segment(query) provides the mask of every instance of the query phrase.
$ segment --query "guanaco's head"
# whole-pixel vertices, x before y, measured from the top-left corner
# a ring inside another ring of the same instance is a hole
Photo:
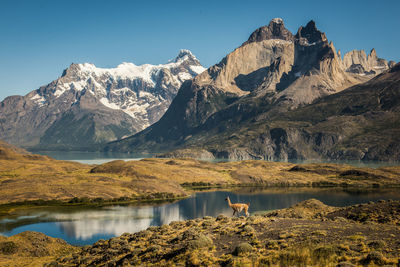
[[[225,201],[228,201],[229,197],[227,197],[226,196]]]

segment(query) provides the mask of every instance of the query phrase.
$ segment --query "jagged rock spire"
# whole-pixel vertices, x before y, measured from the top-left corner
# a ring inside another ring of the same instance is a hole
[[[298,30],[297,35],[296,33],[295,38],[299,43],[303,45],[309,44],[313,44],[321,42],[326,42],[327,40],[325,33],[322,32],[317,29],[315,22],[312,20],[308,22],[308,23],[305,27],[301,26]]]
[[[283,20],[280,18],[275,18],[270,21],[268,26],[264,26],[259,28],[251,34],[249,38],[244,44],[246,44],[254,42],[259,42],[264,40],[275,39],[280,39],[288,41],[292,41],[293,39],[293,35],[290,31],[285,28]]]

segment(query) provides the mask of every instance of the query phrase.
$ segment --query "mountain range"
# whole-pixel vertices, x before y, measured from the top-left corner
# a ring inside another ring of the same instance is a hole
[[[377,57],[374,48],[368,56],[364,51],[353,50],[343,56],[317,27],[314,21],[310,21],[306,26],[301,26],[295,35],[286,29],[282,19],[277,18],[250,34],[249,39],[219,62],[194,78],[183,83],[167,111],[158,122],[133,136],[108,144],[104,150],[131,152],[155,151],[172,152],[167,156],[179,156],[194,155],[211,158],[252,159],[311,159],[319,158],[385,160],[399,160],[400,146],[399,65]]]
[[[188,50],[181,50],[176,58],[166,64],[156,65],[147,64],[139,66],[132,63],[123,63],[114,68],[99,68],[92,64],[72,64],[62,73],[61,77],[44,86],[23,96],[9,96],[0,103],[0,139],[10,143],[32,149],[52,149],[71,150],[94,149],[96,145],[123,138],[142,130],[157,121],[165,112],[174,98],[183,82],[191,79],[205,70],[195,56]]]

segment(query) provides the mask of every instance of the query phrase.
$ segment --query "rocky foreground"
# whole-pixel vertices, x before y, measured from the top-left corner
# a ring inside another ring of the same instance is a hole
[[[221,215],[215,218],[209,217],[172,223],[158,227],[150,227],[146,230],[133,234],[127,233],[109,240],[100,240],[91,246],[85,246],[74,251],[70,246],[52,254],[54,261],[47,261],[46,266],[146,266],[150,265],[161,266],[377,266],[398,266],[400,250],[400,201],[383,201],[340,208],[327,206],[314,198],[285,209],[248,217],[228,217]],[[16,238],[11,237],[0,243],[0,259],[11,257],[17,261],[21,260],[17,243],[14,250],[4,251],[4,244]],[[42,263],[43,254],[30,254],[33,261]],[[50,242],[43,239],[41,245],[46,246]],[[65,250],[70,248],[70,254],[66,255]]]

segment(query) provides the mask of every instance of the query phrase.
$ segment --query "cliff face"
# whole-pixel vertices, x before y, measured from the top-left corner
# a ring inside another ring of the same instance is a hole
[[[305,159],[327,158],[331,159],[399,161],[400,157],[400,64],[365,83],[354,86],[339,93],[322,98],[311,104],[283,113],[262,113],[241,122],[239,127],[228,125],[236,125],[238,121],[230,121],[219,126],[228,129],[224,134],[220,134],[215,130],[200,133],[200,137],[186,143],[187,148],[192,146],[196,147],[200,140],[207,140],[202,147],[210,151],[217,157],[222,157],[234,159],[288,159],[292,158]]]
[[[383,152],[377,152],[372,156],[335,150],[334,146],[362,128],[351,114],[340,123],[340,114],[330,114],[337,117],[337,129],[324,132],[323,124],[305,130],[304,126],[312,126],[315,118],[320,118],[320,110],[298,119],[290,119],[291,114],[313,104],[317,99],[337,99],[329,97],[334,94],[346,98],[335,100],[337,106],[344,101],[355,101],[352,94],[337,94],[345,89],[367,81],[374,77],[377,72],[360,73],[349,71],[349,58],[356,62],[356,56],[347,55],[342,59],[324,33],[317,29],[314,21],[310,21],[305,27],[301,26],[295,36],[285,28],[282,19],[273,19],[269,24],[256,30],[245,43],[226,56],[221,62],[211,67],[194,79],[183,84],[171,105],[163,117],[156,124],[133,136],[107,145],[106,150],[125,151],[168,151],[179,148],[205,149],[217,157],[226,157],[238,159],[261,158],[269,159],[310,158],[328,157],[333,158],[380,158]],[[375,51],[364,61],[365,68],[371,65],[374,70],[386,71],[391,64],[377,58]],[[358,124],[352,131],[344,126]],[[369,111],[373,112],[376,107],[370,106]],[[351,132],[343,137],[347,130]]]

